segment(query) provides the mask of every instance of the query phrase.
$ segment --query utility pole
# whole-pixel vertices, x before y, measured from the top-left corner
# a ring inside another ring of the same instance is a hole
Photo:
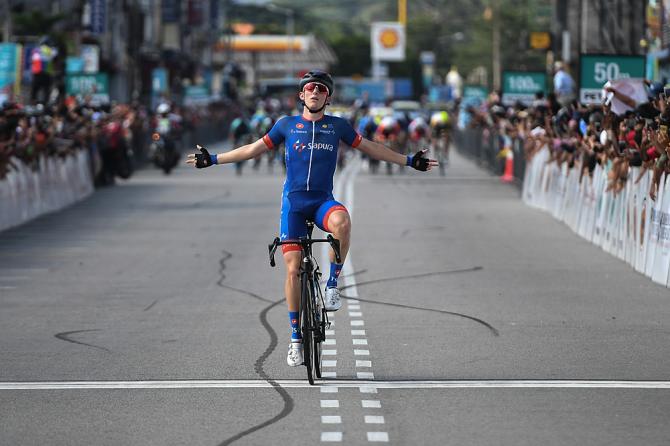
[[[492,22],[492,60],[493,82],[493,90],[501,90],[501,66],[500,43],[501,36],[500,29],[500,0],[492,0],[492,11],[493,15]]]
[[[398,0],[398,22],[402,24],[402,25],[406,25],[407,17],[407,0]]]
[[[10,41],[12,34],[12,26],[11,9],[10,0],[2,0],[2,11],[5,18],[4,22],[3,35],[3,40],[6,44]]]

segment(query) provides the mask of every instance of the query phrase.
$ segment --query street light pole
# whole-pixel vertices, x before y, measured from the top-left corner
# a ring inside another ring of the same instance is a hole
[[[266,8],[271,11],[278,12],[286,15],[286,28],[288,51],[288,63],[286,71],[286,77],[290,78],[294,76],[294,44],[295,30],[294,11],[291,9],[277,6],[271,3],[266,5]]]

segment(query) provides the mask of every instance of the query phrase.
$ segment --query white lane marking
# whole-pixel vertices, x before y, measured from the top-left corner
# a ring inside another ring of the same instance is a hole
[[[321,435],[321,442],[341,442],[342,440],[342,432],[322,432]]]
[[[349,302],[351,304],[357,305],[361,302],[357,299],[351,299],[350,297]]]
[[[364,321],[362,320],[351,320],[350,323],[351,326],[364,326]]]
[[[331,371],[323,371],[321,374],[323,378],[336,378],[337,376],[337,372]]]
[[[31,278],[28,276],[0,276],[0,281],[4,281],[23,280],[27,280]]]
[[[335,331],[333,330],[325,330],[325,335],[328,336],[335,336]]]
[[[338,393],[338,387],[322,386],[320,386],[320,392],[323,393]]]
[[[337,383],[320,382],[321,386],[348,388],[372,387],[378,389],[461,389],[465,388],[478,389],[501,388],[544,388],[553,389],[576,388],[605,389],[670,389],[670,381],[628,381],[606,380],[436,380],[414,381],[386,381],[338,380]],[[245,388],[274,388],[265,380],[165,380],[163,381],[53,381],[31,382],[0,382],[0,390],[92,390],[115,389],[183,389],[206,388],[230,389]],[[305,380],[277,380],[276,383],[286,388],[315,388]]]
[[[358,390],[362,393],[378,393],[378,391],[376,387],[370,386],[361,386]]]
[[[338,360],[322,360],[321,363],[322,367],[336,367],[337,361]]]
[[[374,375],[373,372],[356,372],[358,380],[359,379],[373,380],[374,379]]]
[[[0,286],[0,290],[13,290],[18,288],[15,286]]]
[[[369,350],[358,349],[354,349],[354,355],[359,356],[369,356],[370,354]]]
[[[325,349],[327,350],[322,350],[322,356],[333,356],[337,355],[337,350],[333,349]]]
[[[320,400],[320,407],[323,408],[339,408],[339,400]]]
[[[351,317],[362,317],[362,312],[351,312],[350,310],[349,315]]]
[[[354,338],[353,340],[352,338],[353,344],[354,345],[368,345],[368,343],[367,339]]]
[[[362,400],[362,407],[365,408],[381,408],[381,404],[379,400]]]
[[[323,341],[323,345],[336,345],[336,339],[327,339]]]
[[[356,367],[372,367],[372,365],[371,361],[367,360],[356,360]]]
[[[348,307],[349,310],[360,310],[360,305],[356,304],[349,304]]]
[[[351,335],[354,336],[360,335],[361,336],[365,336],[367,331],[358,329],[354,329],[352,330],[351,331]]]
[[[47,272],[50,270],[47,268],[0,268],[0,272],[5,273],[20,273],[18,274],[25,273],[36,273]]]
[[[383,424],[386,422],[385,421],[383,416],[371,415],[364,415],[364,420],[366,424]]]
[[[324,424],[341,424],[342,422],[341,416],[337,415],[338,416],[327,415],[329,416],[323,415],[325,416],[321,416],[321,422]]]
[[[367,438],[369,442],[388,442],[389,440],[388,433],[386,432],[367,432]]]

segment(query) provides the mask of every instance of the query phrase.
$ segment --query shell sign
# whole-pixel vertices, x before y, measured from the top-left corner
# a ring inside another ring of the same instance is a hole
[[[371,41],[372,59],[383,61],[405,61],[405,50],[406,42],[405,29],[404,25],[398,22],[375,22],[371,24]]]

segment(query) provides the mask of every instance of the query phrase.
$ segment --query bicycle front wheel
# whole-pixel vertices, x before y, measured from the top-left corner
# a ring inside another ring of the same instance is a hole
[[[314,381],[315,375],[313,355],[314,355],[314,339],[313,324],[310,283],[305,274],[303,273],[301,283],[301,326],[303,341],[304,364],[307,369],[308,380],[310,385],[314,385]]]

